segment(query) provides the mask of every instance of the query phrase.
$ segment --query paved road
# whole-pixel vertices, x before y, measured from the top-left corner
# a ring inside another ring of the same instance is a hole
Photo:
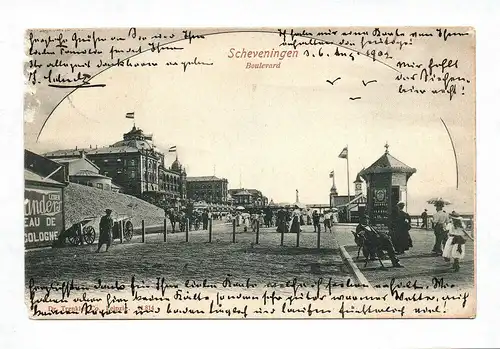
[[[442,277],[460,286],[471,286],[473,282],[473,259],[471,242],[467,246],[467,256],[459,273],[452,273],[449,267],[442,258],[430,256],[430,252],[433,242],[432,232],[414,228],[411,232],[415,247],[400,259],[405,269],[394,269],[380,270],[378,262],[370,262],[365,269],[362,261],[356,261],[356,249],[351,231],[355,229],[355,225],[335,225],[333,233],[321,232],[320,237],[321,249],[317,249],[317,234],[313,232],[313,226],[303,226],[300,235],[300,247],[296,248],[296,234],[284,234],[284,247],[280,246],[281,236],[274,228],[261,228],[259,236],[259,245],[255,244],[256,236],[254,232],[243,232],[243,227],[238,227],[235,237],[236,243],[232,243],[232,225],[219,221],[214,221],[212,237],[212,243],[208,244],[208,232],[200,230],[189,232],[189,242],[185,243],[185,233],[167,234],[167,243],[163,243],[163,232],[146,234],[146,243],[142,245],[140,236],[135,236],[131,242],[122,244],[116,243],[108,253],[94,254],[96,246],[82,246],[26,252],[26,280],[32,277],[46,281],[72,278],[94,282],[100,277],[128,281],[132,275],[149,279],[160,276],[179,281],[186,278],[210,278],[218,280],[230,274],[239,279],[250,277],[259,282],[266,282],[272,279],[289,279],[295,277],[306,280],[329,277],[341,280],[350,276],[339,255],[334,249],[337,245],[344,245],[358,265],[361,271],[371,283],[388,282],[392,277],[408,280],[421,279],[430,282],[433,276]],[[385,265],[390,266],[390,262],[386,260]]]
[[[141,237],[136,235],[130,243],[119,244],[117,240],[108,252],[95,254],[96,245],[75,246],[56,249],[48,249],[26,252],[26,283],[31,278],[35,278],[38,283],[49,283],[53,281],[69,281],[73,278],[81,283],[95,283],[98,278],[112,281],[129,282],[133,274],[139,280],[153,280],[157,277],[164,277],[168,280],[182,282],[188,279],[202,280],[206,278],[220,283],[228,274],[240,282],[249,278],[258,283],[264,283],[272,281],[283,282],[296,278],[300,281],[307,282],[314,281],[321,277],[341,282],[352,276],[337,253],[332,250],[334,234],[321,234],[321,249],[316,248],[316,234],[310,233],[313,227],[306,227],[300,238],[300,248],[295,248],[296,234],[285,234],[284,247],[280,247],[280,235],[271,228],[261,229],[259,245],[255,245],[255,232],[244,233],[239,228],[236,235],[236,243],[232,243],[232,226],[219,221],[214,223],[212,243],[208,243],[208,231],[194,231],[189,233],[189,242],[185,243],[185,233],[167,234],[167,243],[163,243],[163,233],[146,234],[146,243],[141,243]]]

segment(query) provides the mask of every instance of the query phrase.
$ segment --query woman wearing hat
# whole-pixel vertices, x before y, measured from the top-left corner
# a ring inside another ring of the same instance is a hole
[[[411,219],[408,213],[404,211],[405,203],[401,201],[397,205],[396,209],[393,211],[392,220],[392,233],[391,235],[394,248],[397,254],[402,254],[410,248],[413,247],[411,238],[409,232],[411,225],[410,226]]]
[[[449,215],[451,222],[447,224],[446,229],[448,234],[448,238],[447,240],[442,254],[446,262],[447,261],[453,260],[453,265],[452,267],[455,272],[460,269],[459,260],[463,259],[465,254],[465,237],[466,235],[470,237],[465,231],[462,221],[463,221],[462,217],[454,211]]]

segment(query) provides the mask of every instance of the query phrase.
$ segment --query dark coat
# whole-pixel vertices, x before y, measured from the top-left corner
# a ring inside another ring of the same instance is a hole
[[[113,225],[113,220],[110,216],[106,215],[101,218],[99,226],[99,242],[107,243],[111,243],[113,235],[112,233]]]
[[[392,219],[392,233],[391,231],[392,242],[397,253],[398,252],[403,252],[409,250],[410,247],[412,247],[412,241],[409,232],[411,228],[411,219],[408,213],[398,209],[393,212]]]

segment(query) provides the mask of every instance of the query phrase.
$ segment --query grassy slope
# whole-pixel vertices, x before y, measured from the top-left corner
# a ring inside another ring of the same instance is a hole
[[[132,196],[103,190],[73,183],[70,183],[65,189],[64,199],[65,219],[65,227],[67,228],[87,217],[91,216],[95,216],[99,217],[103,215],[106,208],[111,208],[113,211],[113,217],[116,218],[118,214],[131,216],[134,227],[140,226],[141,219],[145,220],[146,225],[159,224],[163,221],[164,211],[158,207]]]

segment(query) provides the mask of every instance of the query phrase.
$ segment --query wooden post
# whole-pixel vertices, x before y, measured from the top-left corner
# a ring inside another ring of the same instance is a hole
[[[145,241],[145,222],[143,219],[141,222],[142,230],[141,228],[142,238],[142,243],[146,242]]]
[[[300,237],[300,226],[298,232],[297,230],[296,241],[296,247],[299,247]]]
[[[233,218],[233,223],[232,238],[232,242],[235,243],[235,239],[236,227],[236,219]]]
[[[280,245],[283,246],[284,246],[284,229],[282,229],[281,234],[281,240]]]
[[[256,225],[256,240],[255,244],[259,244],[259,236],[260,226],[260,222],[261,221],[257,220]]]
[[[317,248],[320,249],[320,237],[321,227],[320,225],[318,230],[317,237]]]
[[[80,222],[78,231],[80,243],[82,245],[84,245],[83,232],[83,224],[81,223]]]
[[[186,234],[185,239],[186,237],[186,242],[189,242],[189,218],[187,218],[185,224],[185,232]]]
[[[167,220],[168,219],[164,218],[164,232],[163,230],[164,238],[164,242],[167,242]]]
[[[123,239],[124,225],[124,220],[123,220],[119,222],[119,231],[120,243],[123,243]]]
[[[208,232],[209,233],[208,238],[209,238],[208,242],[211,243],[212,241],[212,228],[213,218],[210,217],[209,219],[209,223]]]

